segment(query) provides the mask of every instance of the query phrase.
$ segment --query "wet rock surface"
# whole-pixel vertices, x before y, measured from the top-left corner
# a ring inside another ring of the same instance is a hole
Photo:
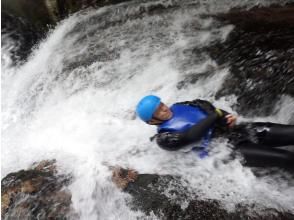
[[[216,43],[207,49],[211,57],[221,65],[227,64],[230,68],[231,73],[218,93],[217,97],[228,95],[233,93],[237,95],[238,105],[236,107],[237,111],[245,115],[254,116],[264,116],[273,113],[273,108],[283,93],[294,97],[294,3],[283,6],[272,6],[265,8],[253,8],[248,11],[237,9],[232,10],[225,14],[220,14],[214,17],[227,24],[232,24],[236,27],[229,35],[226,41]]]
[[[1,215],[2,219],[66,219],[70,213],[73,213],[71,206],[71,194],[65,187],[71,182],[71,176],[58,174],[56,169],[55,160],[48,161],[42,161],[33,165],[29,170],[21,170],[17,172],[9,174],[1,180]]]
[[[149,215],[154,214],[160,219],[216,219],[214,220],[220,219],[233,220],[237,219],[276,220],[289,220],[294,218],[293,214],[286,212],[282,212],[272,209],[264,209],[262,214],[252,211],[253,206],[241,204],[237,206],[234,212],[228,212],[217,200],[202,200],[196,194],[192,200],[191,197],[191,193],[185,185],[185,182],[178,177],[168,175],[146,174],[138,174],[137,171],[116,167],[113,172],[113,179],[114,183],[125,192],[130,194],[132,198],[129,205],[135,210],[140,210]]]
[[[27,19],[15,16],[7,12],[3,11],[2,10],[1,15],[2,22],[1,22],[2,46],[3,48],[3,41],[8,41],[7,37],[18,44],[13,48],[9,50],[11,54],[11,58],[15,65],[20,61],[24,62],[32,51],[33,47],[45,36],[45,29],[40,28],[30,23]]]
[[[115,5],[130,0],[108,0],[103,1],[95,0],[85,1],[63,0],[53,0],[54,4],[52,13],[48,13],[43,10],[39,11],[37,10],[40,3],[23,1],[20,5],[24,4],[25,6],[23,10],[27,11],[36,10],[37,17],[31,17],[31,13],[25,13],[17,14],[14,10],[10,10],[5,7],[1,14],[2,18],[1,29],[2,36],[7,34],[10,38],[17,43],[16,47],[12,49],[12,59],[15,63],[13,64],[20,64],[24,63],[33,50],[42,39],[44,39],[50,29],[54,29],[55,25],[62,20],[76,12],[84,10],[97,10],[102,7],[110,5]],[[68,33],[64,41],[65,41],[78,33],[81,35],[77,40],[77,44],[85,41],[90,37],[97,35],[97,29],[101,30],[102,32],[109,28],[122,25],[131,20],[141,19],[145,17],[156,15],[163,15],[166,11],[175,10],[179,5],[167,5],[159,3],[155,5],[142,5],[136,12],[128,11],[129,5],[120,6],[122,7],[114,13],[106,10],[101,12],[101,16],[94,16],[78,25],[74,27]],[[97,43],[96,48],[90,48],[94,50],[91,56],[80,57],[69,63],[65,62],[68,67],[67,70],[71,71],[78,67],[91,65],[94,62],[100,61],[105,62],[114,60],[120,56],[119,54],[120,48],[107,48],[103,41],[99,42],[99,37],[97,37]],[[54,14],[54,19],[40,20],[39,17],[48,17],[50,14]],[[85,26],[93,26],[97,27],[90,32],[85,31]],[[100,53],[96,54],[102,46],[104,51]],[[122,16],[117,18],[115,14],[122,14]],[[121,10],[126,12],[126,14],[119,12]],[[133,30],[127,30],[131,32]]]

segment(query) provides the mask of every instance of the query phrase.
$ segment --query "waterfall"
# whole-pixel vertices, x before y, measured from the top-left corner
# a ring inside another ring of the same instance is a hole
[[[136,118],[134,114],[135,105],[142,96],[150,94],[159,95],[166,104],[200,98],[210,100],[220,107],[234,113],[232,107],[236,102],[236,97],[232,95],[215,100],[215,96],[229,72],[228,68],[217,65],[202,48],[216,41],[224,41],[234,26],[221,24],[210,17],[202,15],[228,11],[232,7],[252,7],[257,4],[266,5],[280,1],[230,0],[192,1],[142,1],[138,0],[98,9],[84,10],[74,14],[62,21],[38,44],[25,62],[18,65],[13,63],[10,58],[10,53],[18,44],[7,35],[2,37],[2,176],[6,175],[10,172],[25,168],[35,161],[57,158],[59,169],[73,173],[74,180],[70,187],[74,207],[82,219],[133,219],[144,215],[139,212],[132,211],[127,205],[128,196],[116,189],[111,180],[111,172],[105,164],[131,167],[142,173],[175,174],[182,176],[201,197],[221,200],[228,209],[241,202],[252,202],[274,208],[294,211],[293,180],[283,180],[280,175],[256,177],[249,168],[244,167],[239,159],[224,163],[222,159],[226,157],[232,149],[222,140],[217,140],[213,143],[216,149],[213,157],[200,161],[195,155],[165,152],[148,140],[154,133],[156,128],[146,125]],[[268,120],[287,123],[291,116],[289,112],[289,99],[293,104],[293,98],[284,96],[276,114],[263,118],[250,119],[240,116],[244,120]],[[191,76],[200,78],[194,84],[188,81]]]

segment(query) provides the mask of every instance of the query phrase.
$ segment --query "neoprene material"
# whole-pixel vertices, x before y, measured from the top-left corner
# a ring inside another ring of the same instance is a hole
[[[291,171],[294,171],[294,125],[285,125],[273,123],[265,122],[258,122],[254,123],[244,124],[243,131],[239,138],[243,140],[235,145],[244,157],[246,164],[250,166],[261,167],[279,167],[284,168]],[[288,146],[289,150],[281,149],[282,146]],[[247,141],[244,136],[247,134]]]
[[[195,142],[199,142],[207,132],[209,129],[213,128],[213,134],[216,128],[222,127],[220,128],[226,127],[226,121],[225,117],[228,113],[221,109],[217,110],[222,112],[222,114],[217,114],[214,106],[209,102],[205,100],[195,99],[196,100],[176,103],[176,104],[183,105],[199,109],[199,108],[203,110],[207,115],[207,117],[198,123],[194,125],[187,130],[183,132],[171,132],[162,130],[157,134],[150,139],[152,140],[156,138],[157,145],[165,150],[174,151],[179,150],[185,148],[191,144],[195,144]],[[222,115],[222,117],[219,116]]]
[[[173,114],[172,113],[172,118],[164,122],[158,126],[158,133],[166,131],[173,132],[183,132],[187,130],[194,125],[198,123],[202,120],[206,118],[208,114],[206,113],[198,107],[192,107],[187,105],[175,104],[170,107],[170,109]]]
[[[165,150],[174,151],[179,150],[185,147],[200,141],[210,128],[215,127],[213,135],[221,137],[227,137],[236,148],[236,150],[243,154],[247,165],[259,167],[281,167],[290,170],[294,170],[294,125],[286,125],[271,123],[260,122],[239,124],[232,129],[227,129],[217,131],[217,127],[226,128],[226,124],[221,121],[228,113],[224,112],[224,116],[221,118],[215,113],[215,109],[209,102],[201,100],[194,100],[196,101],[179,103],[177,104],[186,105],[192,107],[195,109],[200,106],[208,115],[203,119],[192,125],[188,125],[188,129],[183,125],[179,131],[169,131],[162,128],[156,136],[156,140],[159,146]],[[278,148],[283,146],[287,146],[288,150]]]
[[[268,123],[258,122],[256,123],[252,123],[253,129],[255,130],[257,138],[258,138],[258,142],[263,145],[274,147],[292,145],[294,145],[294,125],[287,125],[271,123],[267,122]]]
[[[252,143],[249,143],[238,146],[238,150],[241,152],[244,157],[245,161],[245,164],[249,166],[260,167],[279,167],[284,168],[288,170],[294,171],[294,153],[287,150],[276,148],[270,148],[267,146],[257,145]]]
[[[212,128],[214,124],[218,117],[216,113],[209,115],[200,108],[187,105],[179,104],[175,104],[170,108],[173,113],[173,117],[169,120],[165,122],[158,126],[158,134],[156,139],[159,146],[164,149],[171,151],[178,150],[190,144],[197,142],[202,141],[198,147],[206,148],[211,138],[212,134]],[[171,134],[174,138],[170,138]]]

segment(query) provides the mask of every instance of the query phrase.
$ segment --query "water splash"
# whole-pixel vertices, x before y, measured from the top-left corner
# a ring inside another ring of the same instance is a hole
[[[234,6],[252,7],[258,3],[266,5],[277,1],[224,1],[136,1],[95,10],[87,10],[73,15],[56,26],[33,52],[25,64],[15,67],[9,65],[9,48],[4,50],[2,56],[4,60],[2,80],[2,175],[26,167],[37,160],[56,158],[61,169],[69,170],[74,174],[75,180],[71,186],[73,205],[83,219],[118,219],[132,219],[143,215],[132,211],[125,204],[126,195],[119,192],[111,183],[109,170],[104,166],[105,162],[135,168],[140,172],[166,174],[179,174],[189,182],[192,189],[204,198],[219,199],[231,209],[236,203],[253,202],[270,207],[294,211],[293,185],[283,182],[280,177],[266,176],[262,178],[256,177],[249,168],[244,168],[238,159],[226,163],[222,161],[231,150],[223,141],[215,142],[217,151],[213,157],[200,161],[190,154],[180,154],[164,152],[148,139],[154,132],[154,128],[146,126],[135,118],[133,111],[137,101],[144,95],[152,93],[159,95],[169,104],[181,100],[203,98],[214,101],[214,96],[229,71],[217,66],[201,48],[217,40],[223,40],[232,28],[231,26],[221,26],[210,18],[203,18],[201,14],[223,12]],[[217,100],[217,106],[230,110],[236,99],[232,96]],[[284,107],[280,111],[266,119],[287,122],[289,117],[283,115]],[[199,51],[196,56],[192,49]],[[188,81],[196,77],[195,82]],[[12,45],[6,40],[7,45]]]

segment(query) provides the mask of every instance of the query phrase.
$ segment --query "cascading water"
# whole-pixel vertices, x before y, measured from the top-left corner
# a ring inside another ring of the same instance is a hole
[[[190,183],[190,187],[202,197],[221,200],[229,208],[238,203],[254,203],[283,210],[294,212],[294,195],[293,180],[284,180],[277,176],[265,176],[257,178],[250,169],[242,166],[238,159],[225,164],[221,162],[221,158],[226,157],[230,150],[224,142],[215,142],[217,151],[213,157],[199,161],[195,155],[165,152],[148,139],[153,135],[154,129],[135,119],[134,110],[136,103],[142,96],[152,93],[159,95],[169,104],[178,101],[202,98],[213,101],[218,106],[230,111],[232,106],[236,101],[234,95],[215,101],[214,96],[230,70],[219,67],[205,52],[201,52],[196,56],[191,54],[192,49],[203,47],[217,40],[223,41],[233,27],[221,25],[211,18],[203,18],[202,14],[210,14],[227,11],[234,6],[251,7],[257,4],[266,5],[282,1],[223,1],[134,1],[114,6],[80,12],[59,23],[35,49],[25,63],[17,65],[10,61],[10,51],[17,47],[17,42],[12,41],[8,36],[2,36],[2,177],[10,172],[22,169],[39,160],[56,158],[61,170],[73,172],[74,180],[70,187],[74,207],[81,219],[131,219],[145,215],[130,210],[125,201],[127,196],[116,189],[110,179],[111,173],[105,164],[116,165],[134,168],[143,173],[174,174],[180,175]],[[289,109],[293,108],[293,97],[283,97],[289,102],[284,102],[277,114],[263,119],[287,123],[291,116]],[[212,76],[200,80],[195,84],[178,89],[178,84],[191,74],[202,74],[208,71],[213,72]]]

